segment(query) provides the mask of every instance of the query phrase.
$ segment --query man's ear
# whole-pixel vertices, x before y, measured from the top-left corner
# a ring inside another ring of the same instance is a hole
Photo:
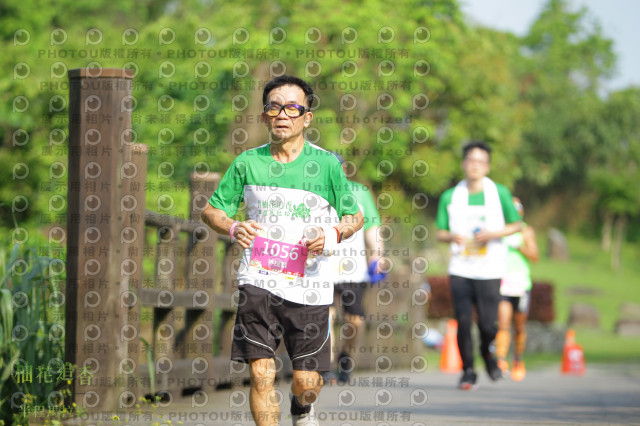
[[[313,114],[310,112],[309,112],[305,114],[304,123],[308,125],[311,121],[313,117]]]

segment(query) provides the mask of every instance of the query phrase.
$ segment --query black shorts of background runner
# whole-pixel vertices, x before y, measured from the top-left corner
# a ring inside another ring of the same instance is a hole
[[[513,312],[518,312],[528,314],[529,310],[530,302],[530,291],[526,291],[525,295],[519,296],[501,296],[501,300],[510,302],[513,308]]]
[[[329,311],[329,305],[304,305],[288,301],[268,291],[252,285],[240,285],[238,306],[231,355],[232,360],[246,363],[250,359],[273,358],[281,340],[283,340],[294,370],[317,371],[321,372],[330,370]]]
[[[334,287],[334,294],[339,296],[341,305],[343,308],[344,312],[354,315],[365,317],[365,313],[363,307],[363,302],[365,290],[371,285],[366,282],[355,283],[350,282],[335,284]]]

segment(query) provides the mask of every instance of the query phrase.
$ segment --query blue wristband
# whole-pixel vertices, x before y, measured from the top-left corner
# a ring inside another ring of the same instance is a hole
[[[371,283],[374,284],[384,280],[387,276],[387,272],[376,272],[379,260],[375,260],[370,263],[368,269],[369,278]]]

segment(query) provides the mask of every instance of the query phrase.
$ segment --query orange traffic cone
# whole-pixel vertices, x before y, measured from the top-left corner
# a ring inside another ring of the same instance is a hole
[[[451,318],[447,323],[444,345],[443,346],[441,355],[440,366],[441,371],[448,373],[456,373],[462,370],[462,362],[457,343],[457,321]]]
[[[562,368],[561,370],[562,374],[583,375],[586,368],[583,347],[575,342],[575,330],[569,329],[566,334],[562,360]]]

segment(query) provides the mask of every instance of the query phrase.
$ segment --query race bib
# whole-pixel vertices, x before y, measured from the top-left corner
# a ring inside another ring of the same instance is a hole
[[[271,240],[267,238],[255,236],[250,262],[250,267],[257,268],[259,272],[264,270],[268,275],[269,272],[278,273],[293,277],[304,277],[305,268],[308,252],[307,247],[299,244],[290,244],[278,241]]]
[[[479,257],[486,256],[487,252],[487,244],[481,244],[475,241],[475,239],[467,239],[465,243],[465,247],[463,253],[464,256],[474,256]]]
[[[520,274],[507,274],[501,281],[500,291],[501,295],[508,296],[521,296],[525,294],[528,286],[528,282],[526,278]]]

